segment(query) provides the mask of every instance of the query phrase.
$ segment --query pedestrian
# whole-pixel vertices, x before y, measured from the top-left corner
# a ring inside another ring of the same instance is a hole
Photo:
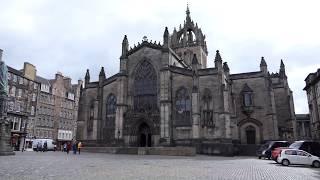
[[[78,148],[77,146],[78,150],[79,155],[80,154],[80,150],[82,147],[82,143],[80,142],[78,142]]]
[[[47,141],[45,141],[43,147],[43,152],[47,151]]]
[[[36,151],[39,152],[40,150],[40,146],[41,148],[40,142],[38,142],[37,145]]]
[[[66,152],[67,150],[67,143],[64,143],[63,146],[63,152]]]
[[[69,142],[67,142],[67,146],[66,151],[68,155],[69,153],[69,152],[71,149],[71,143]]]
[[[72,146],[73,152],[73,154],[76,154],[77,150],[77,143],[78,142],[74,141]]]

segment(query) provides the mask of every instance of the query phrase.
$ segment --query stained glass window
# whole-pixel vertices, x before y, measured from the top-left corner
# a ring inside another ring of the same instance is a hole
[[[178,126],[190,126],[191,124],[191,102],[190,97],[188,93],[186,88],[182,87],[176,93],[175,110],[176,118],[175,125]]]
[[[145,61],[143,61],[138,68],[136,72],[134,83],[134,107],[135,111],[142,112],[149,111],[157,108],[157,80],[156,73],[153,67],[149,62]]]
[[[116,96],[112,94],[110,94],[107,99],[107,115],[114,114],[116,113]]]
[[[202,98],[203,105],[202,112],[202,124],[205,126],[214,126],[213,117],[212,99],[211,91],[209,89],[205,89]]]

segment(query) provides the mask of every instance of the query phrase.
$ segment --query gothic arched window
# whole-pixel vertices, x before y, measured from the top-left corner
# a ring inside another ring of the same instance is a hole
[[[110,94],[107,98],[106,103],[106,118],[104,123],[103,124],[104,129],[103,130],[103,138],[105,141],[109,141],[114,138],[115,127],[115,123],[116,107],[117,99],[115,95],[114,94]]]
[[[249,87],[247,83],[246,83],[243,88],[242,91],[243,106],[245,107],[249,107],[253,106],[253,90]]]
[[[134,110],[139,112],[143,112],[152,110],[157,108],[157,78],[156,73],[153,67],[149,62],[145,61],[143,61],[137,69],[134,81]]]
[[[203,105],[202,108],[202,122],[204,126],[208,126],[210,127],[214,126],[213,117],[212,97],[211,91],[209,89],[205,89],[202,98]]]
[[[175,109],[176,118],[175,125],[178,126],[191,126],[191,102],[190,97],[188,93],[186,88],[182,87],[176,92]]]
[[[92,131],[93,130],[93,126],[94,112],[94,102],[92,102],[90,106],[89,114],[89,118],[87,122],[87,129],[88,131]]]
[[[112,94],[110,94],[107,99],[107,103],[106,105],[107,109],[106,114],[107,112],[107,115],[115,114],[116,112],[116,103],[117,99],[116,101],[116,96]]]

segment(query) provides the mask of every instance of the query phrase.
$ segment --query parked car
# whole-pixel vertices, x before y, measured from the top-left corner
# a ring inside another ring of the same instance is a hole
[[[266,158],[271,159],[271,154],[274,149],[280,147],[286,147],[290,144],[286,141],[268,141],[268,142],[262,145],[256,153],[259,159],[263,158],[262,157]]]
[[[292,149],[283,149],[279,155],[277,161],[277,162],[283,164],[281,165],[287,166],[291,164],[304,165],[310,165],[314,167],[319,168],[320,166],[320,158],[316,156],[314,156],[307,152],[302,150]]]
[[[316,156],[320,157],[320,143],[313,141],[296,141],[290,145],[289,148],[303,150],[315,156]]]

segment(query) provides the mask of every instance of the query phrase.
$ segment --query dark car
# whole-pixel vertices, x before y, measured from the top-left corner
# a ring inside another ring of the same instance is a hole
[[[320,157],[320,144],[319,142],[311,141],[296,141],[290,145],[289,148],[297,149],[306,151],[307,152],[315,156],[316,156]]]
[[[268,142],[262,145],[257,152],[258,153],[256,153],[260,160],[263,157],[270,159],[271,157],[271,153],[275,148],[282,147],[288,147],[289,145],[290,144],[286,141],[268,141]]]

